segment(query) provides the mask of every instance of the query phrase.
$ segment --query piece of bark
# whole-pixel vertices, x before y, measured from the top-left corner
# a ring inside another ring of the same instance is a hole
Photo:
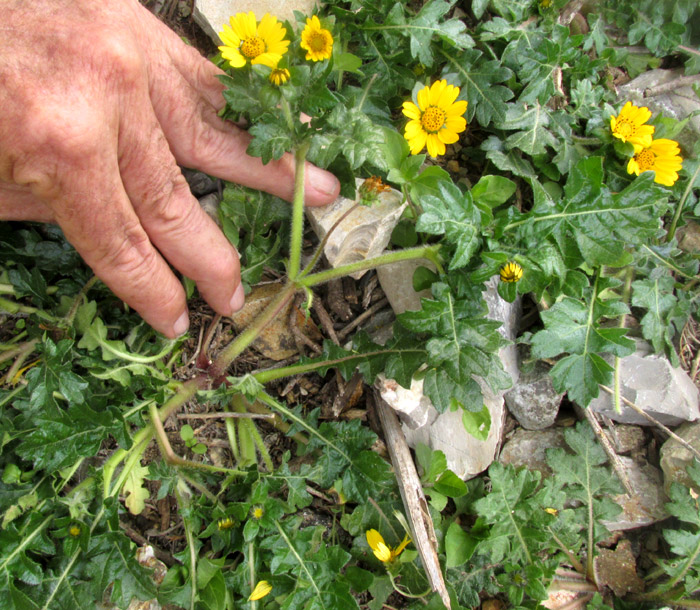
[[[437,552],[438,546],[433,524],[421,483],[397,416],[391,407],[385,403],[377,391],[374,391],[374,400],[384,433],[385,439],[411,529],[414,543],[419,553],[430,585],[433,591],[437,592],[446,608],[451,610],[450,600],[441,569]]]

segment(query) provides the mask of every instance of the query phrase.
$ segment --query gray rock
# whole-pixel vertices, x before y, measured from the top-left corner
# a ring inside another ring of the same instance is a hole
[[[622,455],[636,452],[644,448],[646,441],[644,431],[640,426],[619,424],[614,426],[614,431],[609,429],[604,429],[605,434],[611,443],[618,455]]]
[[[381,286],[395,314],[399,314],[408,311],[417,311],[421,309],[421,298],[431,298],[431,293],[429,289],[417,292],[413,289],[412,277],[418,267],[426,267],[435,272],[435,265],[427,259],[413,259],[381,266],[377,268],[377,275]]]
[[[630,101],[639,106],[645,106],[655,113],[661,113],[665,116],[680,120],[684,119],[694,112],[700,111],[700,101],[690,85],[672,88],[651,96],[644,95],[649,91],[653,92],[653,88],[676,80],[683,75],[683,70],[670,70],[656,69],[645,72],[619,88],[618,98],[622,101]],[[700,116],[696,116],[690,119],[688,128],[684,129],[677,138],[682,146],[687,150],[692,150],[694,143],[700,135]]]
[[[700,418],[700,411],[699,407],[700,393],[686,372],[681,367],[673,367],[665,356],[653,354],[649,344],[638,340],[636,353],[621,359],[621,395],[664,424],[670,426],[678,425],[686,421],[694,421]],[[589,408],[618,422],[642,425],[652,425],[649,421],[628,406],[623,403],[621,413],[615,411],[612,394],[601,391],[600,395],[590,403]]]
[[[524,466],[530,470],[539,470],[545,476],[550,476],[552,472],[546,461],[546,450],[552,448],[560,448],[567,449],[567,445],[564,438],[564,432],[562,428],[551,428],[544,430],[526,430],[522,428],[518,428],[509,440],[504,444],[499,457],[499,461],[504,464],[511,464],[516,467]]]
[[[538,363],[532,371],[525,373],[521,372],[518,382],[515,386],[505,394],[505,402],[509,410],[523,428],[530,430],[541,430],[547,428],[553,424],[556,418],[560,404],[564,394],[556,392],[553,387],[548,367]]]
[[[220,199],[218,193],[211,193],[199,198],[199,203],[202,208],[212,219],[217,225],[222,226],[218,214]]]
[[[190,187],[190,189],[193,195],[198,198],[218,191],[218,185],[217,180],[202,172],[194,170],[183,168],[182,172]]]
[[[401,411],[411,424],[403,424],[403,430],[409,445],[414,447],[419,443],[427,444],[434,450],[442,450],[445,454],[449,468],[463,479],[469,479],[486,470],[493,460],[501,443],[505,414],[503,392],[494,394],[484,381],[477,377],[484,399],[484,404],[490,413],[491,425],[487,438],[483,441],[475,438],[465,430],[462,420],[462,409],[439,414],[427,397],[423,396],[421,387],[414,382],[410,390],[397,391],[395,383],[384,380],[378,386],[385,401],[396,410]],[[503,322],[500,332],[507,338],[512,340],[516,336],[521,306],[519,299],[512,303],[504,302],[497,293],[497,276],[485,283],[484,296],[489,309],[488,317]],[[505,369],[515,381],[518,377],[517,356],[515,346],[511,344],[501,349],[499,355]]]
[[[660,470],[645,462],[640,465],[629,457],[621,456],[619,457],[634,493],[630,496],[623,494],[613,497],[613,500],[621,506],[623,511],[610,521],[601,521],[610,531],[620,531],[643,527],[662,520],[670,516],[664,506],[669,501],[663,489],[663,477]]]
[[[692,482],[685,469],[693,463],[694,455],[673,438],[669,438],[662,446],[660,452],[660,465],[664,475],[664,486],[667,491],[673,481],[691,487]],[[700,424],[687,423],[677,428],[674,432],[696,450],[700,450]],[[700,493],[700,488],[695,490]]]
[[[215,44],[222,44],[218,34],[222,31],[224,24],[229,24],[230,17],[240,12],[253,11],[258,20],[266,13],[270,13],[281,20],[287,19],[291,22],[295,23],[294,10],[299,11],[306,15],[311,15],[318,4],[317,0],[196,0],[193,16],[197,24],[211,37]]]

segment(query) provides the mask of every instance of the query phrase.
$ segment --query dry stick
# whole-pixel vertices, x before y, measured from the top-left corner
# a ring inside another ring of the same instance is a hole
[[[616,474],[630,496],[634,495],[633,489],[630,483],[622,463],[614,448],[607,437],[596,417],[595,413],[589,409],[584,409],[584,413],[599,441],[606,453]]]
[[[322,325],[335,345],[339,345],[339,339],[335,332],[331,318],[319,298],[318,299],[315,294],[312,302],[312,306],[318,317]]]
[[[275,420],[275,414],[238,413],[234,412],[221,412],[219,413],[186,414],[177,414],[177,419],[205,419],[228,418],[241,418],[256,419]]]
[[[640,407],[633,402],[621,396],[623,402],[656,426],[658,427],[675,440],[699,459],[700,459],[700,453],[695,448],[656,419],[647,413]],[[613,389],[601,384],[600,387],[613,396]]]
[[[418,550],[431,588],[438,593],[444,605],[450,610],[450,600],[441,569],[437,553],[437,540],[427,503],[417,471],[396,413],[375,391],[375,402],[403,501],[404,506],[409,517],[414,543]]]
[[[356,318],[349,324],[342,329],[337,333],[340,340],[343,340],[347,335],[368,318],[388,304],[388,299],[384,298],[368,309]]]

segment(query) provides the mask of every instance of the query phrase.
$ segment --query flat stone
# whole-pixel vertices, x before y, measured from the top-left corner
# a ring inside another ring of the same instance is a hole
[[[646,106],[654,113],[659,113],[677,120],[683,120],[695,112],[700,111],[700,101],[691,86],[676,87],[656,95],[646,96],[646,92],[660,85],[667,84],[683,76],[683,70],[674,70],[654,69],[641,74],[630,82],[619,87],[618,100],[623,101],[630,101],[639,106]],[[676,138],[686,150],[692,150],[694,143],[700,135],[700,116],[691,117],[688,125]]]
[[[505,394],[505,402],[509,410],[523,428],[530,430],[539,430],[547,428],[553,424],[557,416],[560,404],[564,394],[556,392],[552,383],[548,367],[539,363],[532,370],[526,373],[521,372],[518,382],[515,386]]]
[[[530,470],[540,471],[544,477],[552,475],[552,471],[546,460],[546,450],[553,448],[568,448],[564,436],[564,430],[560,428],[551,428],[544,430],[528,430],[518,427],[509,440],[505,442],[500,452],[499,461],[504,464],[510,464],[517,468],[523,466]]]
[[[693,483],[686,471],[687,467],[691,465],[695,457],[692,452],[687,449],[673,438],[669,438],[662,446],[660,452],[660,465],[664,475],[664,486],[667,492],[672,482],[680,483],[686,486],[695,488],[696,493],[700,493],[699,489]],[[700,451],[700,424],[686,423],[677,428],[674,432],[695,449]]]
[[[611,531],[621,531],[643,527],[667,518],[669,515],[665,508],[668,499],[663,489],[663,476],[660,470],[645,462],[640,464],[628,457],[618,456],[625,471],[634,493],[630,496],[623,494],[611,498],[622,507],[622,511],[610,521],[600,521]],[[617,476],[612,472],[610,476]]]
[[[605,434],[615,449],[617,455],[622,455],[632,453],[644,448],[646,441],[644,431],[640,426],[619,424],[614,426],[614,433],[608,429],[604,429]]]
[[[305,15],[310,16],[319,4],[316,0],[250,0],[196,0],[193,16],[197,24],[211,37],[215,44],[220,45],[221,41],[218,35],[223,29],[224,24],[228,25],[231,17],[240,12],[253,11],[259,21],[265,13],[269,13],[281,20],[288,20],[293,23],[295,22],[294,11],[299,11]]]
[[[614,550],[603,548],[598,549],[598,554],[594,559],[594,567],[597,578],[598,587],[608,586],[620,599],[629,593],[641,593],[644,589],[644,581],[637,576],[636,565],[636,558],[632,552],[630,540],[624,539],[619,542]]]
[[[425,267],[436,272],[435,264],[426,259],[413,259],[381,266],[377,268],[377,275],[381,286],[395,314],[397,315],[406,311],[419,311],[421,307],[421,298],[431,298],[431,291],[426,289],[417,293],[413,288],[413,277],[416,270],[420,267]]]
[[[312,228],[320,240],[327,238],[323,251],[330,265],[335,268],[351,263],[379,256],[389,243],[393,229],[399,221],[408,202],[403,202],[403,195],[394,189],[379,193],[377,200],[371,206],[359,205],[353,209],[360,199],[359,191],[354,199],[340,197],[327,206],[306,208],[306,214]],[[363,270],[348,275],[358,280],[367,272]],[[357,179],[356,183],[358,188],[365,180]]]
[[[665,356],[653,354],[650,345],[643,341],[637,341],[637,350],[634,354],[622,358],[620,366],[621,395],[641,408],[650,415],[665,425],[670,426],[678,425],[686,421],[694,421],[700,418],[699,400],[700,392],[685,371],[679,367],[673,367]],[[621,413],[617,413],[613,404],[613,396],[602,390],[598,397],[590,403],[589,408],[619,422],[647,426],[653,424],[623,402]]]
[[[439,414],[428,397],[422,395],[422,384],[412,384],[411,389],[399,392],[395,381],[384,380],[378,385],[383,398],[391,406],[404,414],[409,423],[404,423],[403,430],[409,446],[414,447],[419,443],[426,444],[434,450],[442,450],[446,457],[448,467],[460,477],[466,480],[486,470],[493,461],[501,443],[505,418],[504,391],[494,393],[482,379],[476,378],[482,391],[484,403],[490,414],[491,424],[487,438],[483,440],[477,439],[467,432],[463,425],[461,409]],[[515,339],[520,315],[520,299],[508,304],[497,293],[497,276],[485,283],[484,297],[489,309],[487,317],[503,322],[499,332],[508,339]],[[500,349],[499,355],[505,370],[516,380],[518,375],[516,347],[512,344]]]

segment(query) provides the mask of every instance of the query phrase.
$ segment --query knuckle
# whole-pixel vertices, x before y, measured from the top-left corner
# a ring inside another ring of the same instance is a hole
[[[97,47],[100,53],[97,60],[99,63],[98,67],[110,81],[121,84],[133,82],[140,78],[143,72],[143,62],[136,46],[130,39],[121,33],[112,31],[104,28],[97,36],[99,43]]]

